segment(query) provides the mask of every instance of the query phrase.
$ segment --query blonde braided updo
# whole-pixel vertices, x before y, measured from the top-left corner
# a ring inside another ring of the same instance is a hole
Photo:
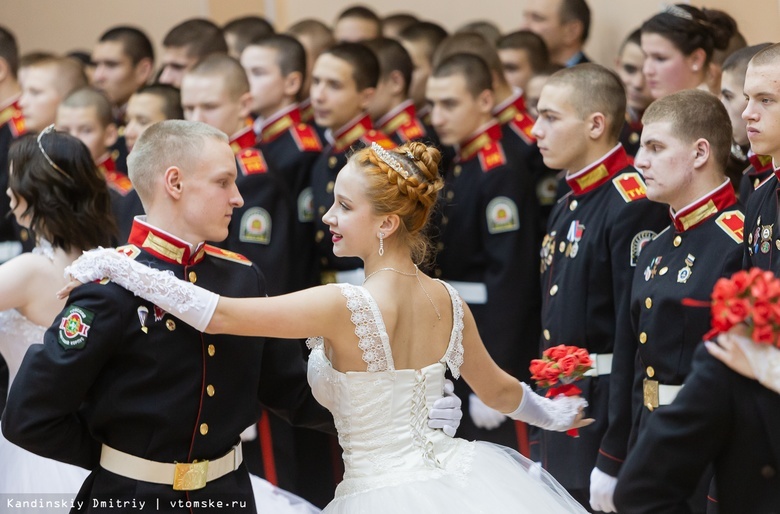
[[[412,258],[418,264],[424,262],[429,246],[428,238],[424,231],[443,185],[443,180],[438,169],[441,158],[440,150],[418,142],[409,142],[398,148],[387,150],[409,176],[407,177],[395,169],[370,148],[362,149],[350,157],[350,162],[365,173],[367,181],[367,196],[373,205],[375,212],[380,215],[397,214],[402,222],[397,233],[400,241],[405,243],[409,246]]]

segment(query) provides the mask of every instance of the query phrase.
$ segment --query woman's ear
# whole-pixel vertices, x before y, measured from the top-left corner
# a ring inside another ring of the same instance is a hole
[[[399,216],[396,214],[387,215],[380,225],[379,230],[380,232],[384,233],[384,237],[387,237],[393,234],[399,227],[401,222]]]

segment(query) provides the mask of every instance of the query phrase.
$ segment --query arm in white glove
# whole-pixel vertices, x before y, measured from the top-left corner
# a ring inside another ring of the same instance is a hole
[[[205,331],[214,313],[219,299],[218,295],[193,284],[176,278],[171,272],[156,270],[135,261],[113,249],[99,249],[87,251],[65,270],[66,279],[69,275],[78,282],[85,283],[107,277],[117,284],[168,312],[200,331]]]
[[[448,378],[444,383],[444,396],[435,401],[429,412],[429,416],[428,427],[436,429],[442,429],[445,434],[453,438],[462,418],[461,402],[460,398],[454,394],[454,384]]]
[[[582,410],[587,406],[587,402],[584,398],[559,396],[553,399],[543,397],[537,394],[526,384],[521,382],[524,394],[520,403],[515,411],[505,414],[512,419],[526,422],[544,429],[554,431],[566,431],[575,427]]]
[[[593,510],[608,513],[617,512],[613,499],[615,489],[617,482],[617,478],[603,472],[596,467],[594,467],[591,473],[590,480],[590,505]]]
[[[482,429],[492,430],[498,427],[507,419],[508,416],[488,406],[473,393],[469,394],[469,414],[475,426]]]
[[[736,372],[749,378],[753,378],[766,387],[780,394],[780,350],[772,345],[758,344],[747,337],[733,333],[719,335],[717,344],[708,341],[705,345],[710,353]]]

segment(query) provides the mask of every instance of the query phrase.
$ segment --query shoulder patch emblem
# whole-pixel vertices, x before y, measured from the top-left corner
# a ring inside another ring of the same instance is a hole
[[[535,143],[537,139],[531,134],[534,124],[534,120],[529,115],[518,112],[514,118],[510,122],[510,126],[515,133],[528,144],[531,145]]]
[[[631,241],[630,256],[630,267],[636,267],[639,256],[644,247],[658,235],[653,231],[647,229],[636,234]]]
[[[489,202],[486,211],[488,230],[490,234],[495,234],[514,231],[518,230],[520,226],[518,211],[517,207],[514,201],[507,197],[500,196],[495,198]]]
[[[131,244],[126,245],[122,246],[116,248],[117,252],[122,253],[131,259],[135,259],[142,251],[135,245]]]
[[[263,173],[267,172],[268,169],[262,153],[258,150],[253,148],[243,150],[237,154],[237,160],[243,174],[248,175]]]
[[[628,172],[620,175],[612,180],[613,184],[624,200],[628,203],[644,198],[646,198],[646,189],[645,184],[641,176],[636,172]]]
[[[484,147],[480,150],[478,156],[483,173],[491,170],[506,163],[506,158],[502,146],[497,142],[493,142]]]
[[[240,254],[210,245],[204,245],[204,251],[209,255],[218,258],[250,266],[252,265],[252,261]]]
[[[734,210],[732,211],[726,211],[720,214],[716,220],[716,224],[728,235],[736,242],[741,244],[744,239],[744,215],[739,211]]]
[[[425,130],[421,123],[416,119],[416,118],[412,118],[408,123],[403,125],[399,127],[398,132],[405,142],[418,140],[422,138],[426,135]]]
[[[384,134],[376,130],[369,130],[363,137],[364,141],[365,141],[369,144],[375,142],[385,149],[391,149],[396,148],[397,145]]]
[[[267,245],[271,243],[271,236],[272,220],[268,211],[260,207],[255,207],[248,209],[241,217],[239,240],[243,242]]]
[[[299,123],[291,129],[291,133],[299,149],[299,150],[307,152],[319,152],[323,149],[322,144],[315,130],[309,125],[303,123]]]
[[[65,350],[78,349],[84,349],[88,335],[95,317],[94,313],[81,307],[75,305],[71,305],[66,309],[59,325],[58,342]]]
[[[314,218],[313,192],[311,187],[304,188],[299,195],[297,201],[297,205],[298,221],[301,223],[313,222]]]

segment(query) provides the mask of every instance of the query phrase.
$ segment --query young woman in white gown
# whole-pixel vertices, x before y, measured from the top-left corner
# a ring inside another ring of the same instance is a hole
[[[27,135],[13,143],[9,151],[10,174],[8,191],[12,212],[21,226],[31,229],[36,235],[36,246],[32,253],[23,254],[0,265],[0,350],[9,367],[9,378],[12,383],[28,346],[43,342],[43,334],[65,304],[54,295],[64,284],[63,270],[85,250],[110,243],[115,228],[106,183],[93,163],[88,150],[79,140],[66,134],[56,132],[50,127],[37,136]],[[0,494],[34,494],[57,493],[73,499],[89,472],[85,469],[37,456],[9,442],[0,435]]]
[[[86,254],[69,270],[76,279],[84,281],[107,277],[206,332],[293,338],[319,336],[310,339],[309,380],[316,398],[333,413],[346,469],[335,498],[323,512],[353,513],[416,512],[554,513],[585,512],[554,479],[513,450],[492,444],[452,438],[427,426],[428,410],[442,392],[446,366],[457,379],[461,374],[487,406],[547,429],[562,430],[587,424],[582,418],[583,399],[573,398],[544,399],[503,371],[491,360],[480,338],[472,314],[453,288],[420,272],[415,262],[422,262],[427,244],[423,232],[443,181],[438,173],[439,151],[419,143],[388,151],[375,145],[355,153],[339,174],[334,187],[335,203],[322,219],[329,225],[336,256],[358,256],[365,262],[366,278],[362,287],[342,284],[322,286],[275,298],[227,299],[134,262],[109,249]]]

